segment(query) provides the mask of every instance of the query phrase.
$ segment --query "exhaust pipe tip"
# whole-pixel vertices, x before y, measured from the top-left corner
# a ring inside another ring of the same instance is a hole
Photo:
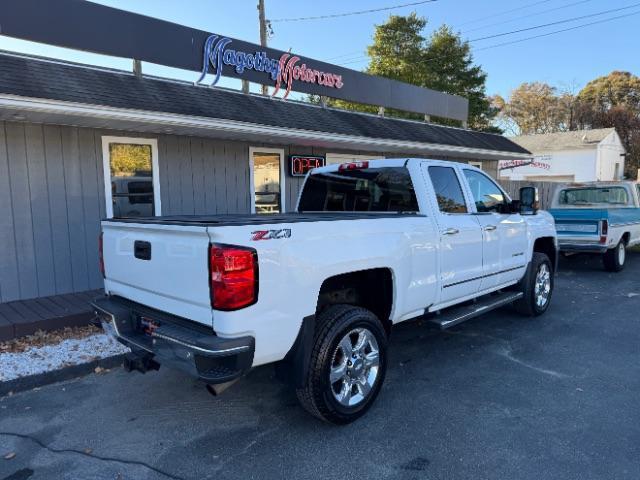
[[[141,356],[134,354],[129,354],[125,356],[123,363],[123,367],[127,372],[138,371],[143,374],[151,370],[157,371],[160,367],[160,364],[154,360],[152,355]]]
[[[238,381],[237,379],[228,382],[217,384],[206,384],[206,388],[209,393],[213,396],[218,396]]]

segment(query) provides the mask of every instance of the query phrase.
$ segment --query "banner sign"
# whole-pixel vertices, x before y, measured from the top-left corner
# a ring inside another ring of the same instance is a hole
[[[212,77],[210,84],[215,84],[221,76],[242,79],[275,87],[272,94],[286,97],[294,91],[457,120],[466,122],[468,114],[468,99],[390,79],[376,76],[294,54],[221,35],[83,0],[0,0],[0,35],[67,48],[138,60],[199,73],[203,83],[209,73]]]
[[[551,155],[545,155],[543,156],[539,156],[529,160],[504,160],[499,162],[499,169],[502,170],[510,169],[528,166],[535,168],[546,170],[550,170],[552,164],[548,163],[551,159]]]
[[[313,169],[325,166],[326,161],[324,156],[295,155],[289,155],[290,171],[291,176],[296,177],[304,176]]]

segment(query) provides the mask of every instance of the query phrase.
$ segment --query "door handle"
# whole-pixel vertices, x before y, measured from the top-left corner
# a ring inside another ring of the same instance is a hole
[[[497,229],[497,226],[493,225],[488,225],[484,227],[485,232],[486,231],[493,231]]]
[[[454,228],[448,228],[441,233],[444,235],[454,235],[459,233],[459,230]]]

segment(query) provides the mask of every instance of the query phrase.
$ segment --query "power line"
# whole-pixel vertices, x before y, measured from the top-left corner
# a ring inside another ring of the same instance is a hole
[[[514,44],[530,40],[544,37],[577,29],[586,27],[611,21],[626,18],[640,14],[640,10],[627,14],[613,17],[571,27],[524,38],[492,45],[476,49],[476,51],[481,51]]]
[[[482,17],[460,24],[463,25],[476,22],[485,19],[503,15],[531,7],[540,4],[547,3],[553,0],[543,0],[512,9],[508,10],[486,17]],[[542,11],[529,16],[535,16],[573,6],[580,4],[589,2],[594,0],[580,0],[580,1],[559,7]],[[508,20],[475,28],[467,31],[470,32],[489,27],[506,23],[509,23],[524,18],[528,18],[528,16],[524,16]],[[324,61],[329,61],[341,59],[345,59],[345,57],[350,57],[356,54],[362,54],[361,50],[353,51],[325,59]],[[351,58],[344,60],[349,63],[353,63],[354,60],[369,58],[361,55],[352,59]]]
[[[565,19],[560,21],[544,24],[503,33],[468,40],[469,43],[490,39],[537,29],[584,19],[615,12],[626,10],[640,6],[640,2],[632,5],[615,9],[608,10],[592,14]],[[356,58],[350,61],[339,63],[343,66],[348,64],[359,63],[370,57],[363,55],[360,59]],[[588,26],[593,23],[587,23],[583,26]],[[616,19],[620,17],[615,17],[611,19]],[[531,38],[539,38],[535,36]],[[484,50],[482,48],[476,50]],[[558,33],[562,31],[561,29]]]
[[[501,47],[524,42],[530,40],[549,36],[586,27],[611,21],[626,18],[640,14],[640,11],[631,12],[631,13],[603,19],[588,23],[549,32],[519,39],[483,47],[475,49],[475,52]],[[428,59],[431,61],[447,58],[449,55],[444,55]]]
[[[348,57],[351,57],[357,54],[360,55],[356,58],[360,58],[361,55],[362,57],[363,50],[359,50],[357,51],[353,51],[332,57],[327,58],[322,61],[328,61],[340,59],[344,59]]]
[[[315,16],[291,18],[284,18],[269,20],[273,23],[280,22],[293,22],[315,20],[327,19],[372,13],[383,11],[387,11],[407,7],[436,2],[438,0],[423,0],[409,3],[380,8],[357,11],[334,14]]]
[[[474,42],[519,33],[547,27],[571,22],[615,12],[621,11],[640,6],[640,2],[629,6],[613,9],[603,11],[591,14],[565,19],[558,21],[515,30],[469,40],[469,42]]]
[[[525,15],[502,21],[481,26],[470,29],[464,30],[465,33],[468,33],[483,29],[516,21],[523,19],[530,18],[535,16],[539,16],[544,14],[582,4],[587,3],[594,0],[581,0],[576,2],[549,9],[544,10],[527,15]]]
[[[511,9],[501,12],[478,18],[464,22],[458,25],[459,27],[465,25],[488,19],[495,18],[496,16],[500,16],[522,10],[531,7],[541,4],[547,3],[553,0],[541,0],[523,6]]]

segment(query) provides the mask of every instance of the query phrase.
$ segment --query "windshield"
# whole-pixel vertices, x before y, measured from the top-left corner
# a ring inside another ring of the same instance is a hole
[[[385,168],[369,168],[312,174],[307,178],[299,203],[298,212],[316,212],[324,211],[343,212],[418,212],[418,206],[414,190],[408,170],[403,167],[389,167]]]
[[[601,204],[614,205],[627,205],[629,201],[627,190],[623,187],[589,187],[587,188],[572,188],[560,190],[558,205],[573,205],[575,206]]]

